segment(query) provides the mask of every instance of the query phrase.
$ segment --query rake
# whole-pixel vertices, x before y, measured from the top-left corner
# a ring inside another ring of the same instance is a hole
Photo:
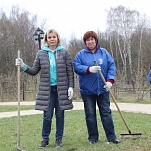
[[[120,113],[122,119],[129,133],[127,134],[120,134],[122,138],[131,138],[135,139],[140,138],[140,136],[143,134],[139,133],[132,134],[126,122],[126,120],[125,120],[123,115],[114,97],[111,90],[109,89],[108,91],[111,97],[117,108],[119,113]],[[106,85],[106,81],[100,69],[99,71],[98,71],[101,78],[105,85]],[[95,66],[98,66],[96,61],[94,61]]]
[[[17,73],[18,87],[18,119],[17,132],[17,150],[20,151],[27,151],[20,148],[20,65],[18,65],[17,68]],[[20,58],[20,50],[18,50],[18,58]]]

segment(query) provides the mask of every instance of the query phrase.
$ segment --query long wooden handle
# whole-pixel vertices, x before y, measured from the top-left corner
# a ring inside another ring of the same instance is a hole
[[[18,87],[18,125],[17,138],[17,145],[20,146],[20,65],[18,65],[17,68],[17,73]],[[20,50],[18,50],[18,58],[20,58]]]
[[[121,111],[120,110],[120,109],[113,95],[111,90],[109,88],[108,92],[109,90],[110,95],[118,110],[120,114],[125,125],[129,132],[130,135],[131,133],[131,132],[127,124]],[[103,81],[106,86],[106,81],[101,71],[102,70],[97,71],[99,72],[99,74]],[[98,66],[96,61],[94,61],[95,66]]]

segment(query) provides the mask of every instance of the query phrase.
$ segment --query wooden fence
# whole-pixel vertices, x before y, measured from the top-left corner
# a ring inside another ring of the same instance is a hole
[[[116,81],[116,82],[111,89],[116,99],[123,99],[123,97],[130,97],[130,99],[137,100],[141,99],[142,100],[145,98],[150,99],[151,95],[151,92],[149,86],[147,86],[144,88],[136,89],[134,90],[130,84],[124,84],[126,83],[121,84],[121,82]],[[12,74],[13,75],[9,76],[0,75],[0,102],[17,101],[17,76]],[[34,77],[24,73],[22,73],[21,76],[21,94],[20,94],[22,102],[23,101],[27,100],[25,101],[35,100],[35,97],[37,92],[39,80],[39,76],[34,76]],[[74,95],[74,99],[79,99],[80,97],[79,89],[78,84],[78,78],[75,74],[75,82]],[[147,81],[146,80],[146,85],[147,85]]]

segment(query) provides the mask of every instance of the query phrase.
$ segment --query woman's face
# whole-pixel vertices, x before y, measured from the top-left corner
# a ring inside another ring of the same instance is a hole
[[[56,34],[54,33],[48,33],[47,37],[47,41],[48,45],[50,48],[55,49],[58,44],[58,38]]]
[[[96,42],[94,38],[92,37],[88,37],[90,38],[86,39],[86,45],[89,49],[90,50],[94,50],[96,47]]]

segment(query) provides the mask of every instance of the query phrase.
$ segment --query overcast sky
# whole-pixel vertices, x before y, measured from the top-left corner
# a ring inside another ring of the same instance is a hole
[[[134,10],[138,11],[141,15],[145,15],[149,17],[151,20],[151,0],[0,0],[0,8],[3,8],[4,11],[9,11],[12,6],[13,5],[18,6],[21,10],[23,9],[34,15],[37,15],[39,19],[39,25],[37,25],[37,28],[40,24],[40,20],[45,19],[47,22],[47,26],[46,24],[47,29],[55,28],[60,34],[62,38],[70,38],[71,34],[74,33],[77,38],[81,38],[86,31],[91,30],[98,31],[96,30],[103,31],[106,29],[106,23],[107,11],[109,11],[111,7],[116,7],[120,5],[121,5],[132,10]]]

